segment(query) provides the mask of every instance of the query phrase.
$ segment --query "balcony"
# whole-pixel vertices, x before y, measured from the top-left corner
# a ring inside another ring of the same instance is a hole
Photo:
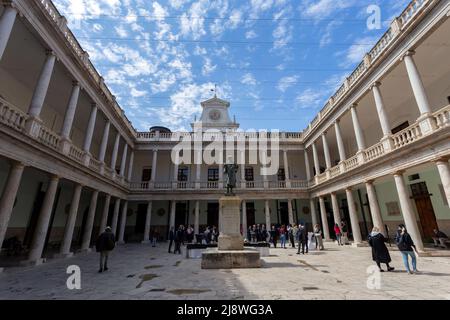
[[[328,171],[317,176],[311,186],[317,186],[323,183],[331,180],[342,175],[385,156],[409,146],[414,143],[426,137],[431,134],[436,135],[450,127],[450,105],[449,105],[432,114],[437,127],[432,132],[427,135],[424,135],[418,122],[413,124],[407,128],[389,137],[386,144],[392,146],[388,149],[385,143],[381,142],[374,145],[362,151],[362,157],[358,155],[358,154],[344,161],[344,166],[339,165],[332,168]]]

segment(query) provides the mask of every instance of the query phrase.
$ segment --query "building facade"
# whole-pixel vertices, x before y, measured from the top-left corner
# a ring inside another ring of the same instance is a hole
[[[229,117],[229,103],[216,97],[202,103],[203,113],[199,121],[194,123],[192,132],[171,132],[162,128],[140,133],[135,130],[70,30],[66,20],[49,0],[3,0],[0,10],[0,242],[16,236],[26,248],[23,264],[37,264],[44,258],[72,255],[72,251],[88,251],[100,231],[110,224],[116,233],[118,242],[133,241],[148,241],[151,228],[165,237],[170,226],[189,223],[199,233],[206,225],[220,225],[219,197],[224,193],[223,164],[229,156],[228,147],[218,154],[216,163],[173,163],[172,152],[181,140],[201,141],[189,156],[194,159],[207,150],[210,137],[199,133],[213,128],[224,142],[234,138],[243,144],[232,153],[235,160],[246,160],[239,167],[237,192],[243,200],[241,214],[243,230],[255,223],[268,225],[304,222],[308,227],[319,222],[327,239],[333,238],[332,225],[343,220],[348,222],[354,243],[361,243],[374,225],[392,236],[398,223],[405,223],[419,249],[424,250],[434,228],[450,233],[450,53],[450,1],[414,0],[392,23],[389,29],[303,132],[277,134],[278,148],[269,153],[279,159],[279,170],[269,176],[260,174],[265,166],[251,161],[255,141],[266,135],[260,132],[241,132],[236,122]],[[2,258],[2,264],[7,264],[8,258]]]

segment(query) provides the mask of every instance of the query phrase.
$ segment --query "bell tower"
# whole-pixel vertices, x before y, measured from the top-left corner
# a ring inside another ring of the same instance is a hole
[[[201,105],[203,109],[202,114],[199,121],[196,122],[191,125],[193,129],[197,126],[201,125],[203,128],[203,130],[214,129],[218,129],[222,131],[233,131],[239,128],[239,124],[232,120],[229,114],[230,102],[220,99],[215,95],[212,99],[202,102]]]

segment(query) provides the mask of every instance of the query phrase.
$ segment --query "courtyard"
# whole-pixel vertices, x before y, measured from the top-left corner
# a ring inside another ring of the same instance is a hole
[[[347,300],[360,299],[405,300],[450,299],[450,258],[422,257],[417,261],[420,274],[408,275],[404,270],[400,254],[393,246],[391,253],[395,271],[382,273],[378,289],[368,289],[367,283],[370,276],[367,271],[372,264],[370,248],[339,247],[331,243],[327,244],[326,250],[321,252],[311,252],[306,255],[297,255],[294,249],[271,249],[271,256],[262,258],[264,266],[260,269],[207,270],[200,270],[200,260],[185,258],[185,246],[182,255],[168,254],[166,243],[160,243],[156,248],[139,244],[129,244],[117,247],[110,258],[109,271],[98,274],[98,254],[94,253],[83,254],[67,259],[50,260],[47,264],[32,268],[9,268],[0,274],[0,299],[19,300],[23,299],[52,300],[58,299],[93,300],[129,299],[144,300],[241,300],[246,299],[282,300],[286,299],[303,300]],[[73,264],[81,268],[81,290],[68,290],[66,283],[68,277],[67,268]]]

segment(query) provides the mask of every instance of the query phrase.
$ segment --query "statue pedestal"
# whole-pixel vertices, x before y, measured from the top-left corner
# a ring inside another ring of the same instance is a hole
[[[257,268],[261,267],[260,254],[258,250],[244,250],[244,240],[240,233],[240,214],[241,198],[234,196],[225,196],[218,201],[221,208],[220,225],[222,229],[218,240],[218,248],[209,250],[203,253],[202,258],[202,269],[220,269],[243,268]]]

